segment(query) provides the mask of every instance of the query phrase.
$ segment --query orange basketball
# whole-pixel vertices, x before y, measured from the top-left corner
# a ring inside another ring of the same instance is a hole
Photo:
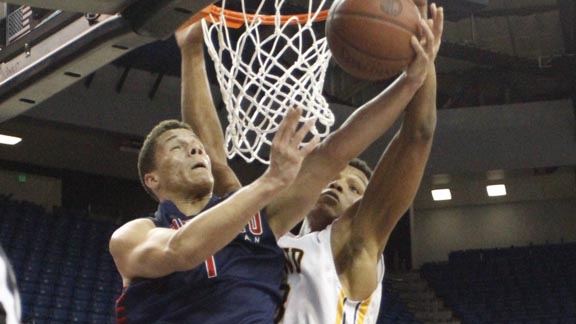
[[[412,0],[336,0],[331,6],[326,26],[326,35],[329,47],[337,64],[350,74],[358,78],[369,80],[379,80],[388,78],[400,73],[405,66],[413,59],[415,54],[410,41],[411,35],[418,35],[420,14]]]

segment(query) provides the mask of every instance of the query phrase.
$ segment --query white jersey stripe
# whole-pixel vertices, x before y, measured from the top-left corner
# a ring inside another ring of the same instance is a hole
[[[353,323],[357,323],[358,313],[359,309],[362,304],[363,303],[358,303],[356,306],[355,310],[354,311],[354,316]],[[362,317],[363,319],[363,316]]]

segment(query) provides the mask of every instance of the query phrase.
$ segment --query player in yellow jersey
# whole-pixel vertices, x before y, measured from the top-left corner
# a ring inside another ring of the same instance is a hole
[[[305,323],[361,324],[376,323],[380,306],[384,273],[383,252],[390,234],[400,218],[410,206],[419,186],[430,151],[436,122],[436,79],[434,63],[432,59],[429,63],[427,78],[406,109],[401,128],[382,155],[372,177],[362,165],[353,162],[324,190],[315,206],[308,214],[299,236],[283,236],[278,243],[284,250],[287,261],[286,269],[288,273],[287,282],[289,291],[282,323],[288,324]],[[429,33],[427,39],[435,56],[439,48],[443,21],[443,10],[431,5],[432,20],[429,24],[431,28],[422,28]],[[426,13],[426,2],[420,4],[422,15]]]

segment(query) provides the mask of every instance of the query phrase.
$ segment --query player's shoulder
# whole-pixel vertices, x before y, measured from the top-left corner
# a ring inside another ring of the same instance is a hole
[[[124,255],[129,251],[142,242],[151,229],[156,227],[153,222],[153,221],[148,218],[140,218],[128,222],[117,229],[111,236],[109,243],[109,250],[113,258],[116,260]]]
[[[309,246],[323,244],[327,239],[329,242],[329,237],[330,231],[327,229],[323,229],[325,230],[310,232],[305,234],[301,234],[297,235],[290,233],[286,234],[279,239],[278,243],[280,247],[284,247],[290,245],[296,245]]]
[[[125,229],[132,229],[147,228],[151,228],[156,227],[156,226],[153,220],[149,217],[145,217],[143,218],[138,218],[130,221],[126,223],[119,228],[120,229],[124,228]]]
[[[281,247],[283,247],[294,242],[298,240],[299,236],[294,234],[290,232],[288,232],[280,237],[278,240],[278,245]]]
[[[156,227],[152,219],[148,218],[139,218],[130,221],[121,226],[115,230],[111,237],[111,242],[118,241],[123,241],[133,236],[137,233],[141,233],[144,231],[149,230]]]

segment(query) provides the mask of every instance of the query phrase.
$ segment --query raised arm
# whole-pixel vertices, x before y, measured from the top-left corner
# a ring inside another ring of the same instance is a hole
[[[322,189],[346,166],[348,162],[366,149],[369,145],[386,132],[402,112],[423,82],[427,72],[427,67],[431,54],[417,49],[417,56],[407,69],[383,92],[355,111],[341,127],[329,136],[305,160],[300,173],[293,185],[270,204],[266,209],[270,224],[277,238],[287,232],[303,218],[316,201]],[[217,117],[208,86],[204,65],[189,63],[203,61],[204,55],[201,42],[202,34],[198,24],[177,32],[176,36],[182,52],[182,87],[183,102],[182,109],[183,119],[190,124],[203,141],[208,152],[213,159],[216,192],[228,192],[240,187],[240,183],[227,163],[224,151],[224,141],[220,123]]]
[[[304,162],[301,172],[292,186],[271,203],[268,209],[271,225],[278,237],[283,235],[299,222],[312,207],[316,201],[322,189],[340,172],[344,169],[350,160],[356,157],[389,129],[404,110],[424,81],[427,75],[429,62],[433,61],[434,54],[430,51],[413,45],[417,54],[414,60],[400,76],[387,88],[377,96],[356,110],[345,122],[340,128],[328,136],[315,151],[310,154]],[[299,204],[291,203],[295,201]]]
[[[288,113],[273,140],[270,165],[265,173],[253,183],[242,189],[220,204],[198,215],[178,230],[156,228],[150,220],[141,219],[130,222],[118,229],[112,236],[110,243],[110,250],[117,267],[123,278],[125,285],[135,278],[157,278],[174,272],[192,269],[222,248],[232,240],[258,211],[270,202],[272,198],[291,183],[297,175],[303,159],[314,147],[318,140],[313,140],[310,144],[299,147],[302,140],[309,130],[312,124],[308,123],[296,131],[301,110],[293,110]]]
[[[181,110],[182,120],[192,126],[193,130],[201,139],[211,159],[215,183],[214,192],[219,196],[242,188],[240,182],[228,164],[225,149],[225,142],[221,124],[214,105],[206,72],[203,44],[203,34],[200,21],[175,32],[175,36],[181,52]]]
[[[332,249],[341,279],[348,288],[352,298],[363,298],[373,291],[376,274],[376,265],[396,224],[408,209],[412,202],[419,187],[430,152],[436,124],[436,76],[434,63],[429,64],[429,72],[424,84],[406,109],[402,126],[381,158],[369,183],[362,200],[353,205],[333,227]],[[427,34],[425,47],[431,47],[435,54],[438,52],[443,26],[443,9],[437,9],[433,3],[431,10],[433,21],[423,28]]]

